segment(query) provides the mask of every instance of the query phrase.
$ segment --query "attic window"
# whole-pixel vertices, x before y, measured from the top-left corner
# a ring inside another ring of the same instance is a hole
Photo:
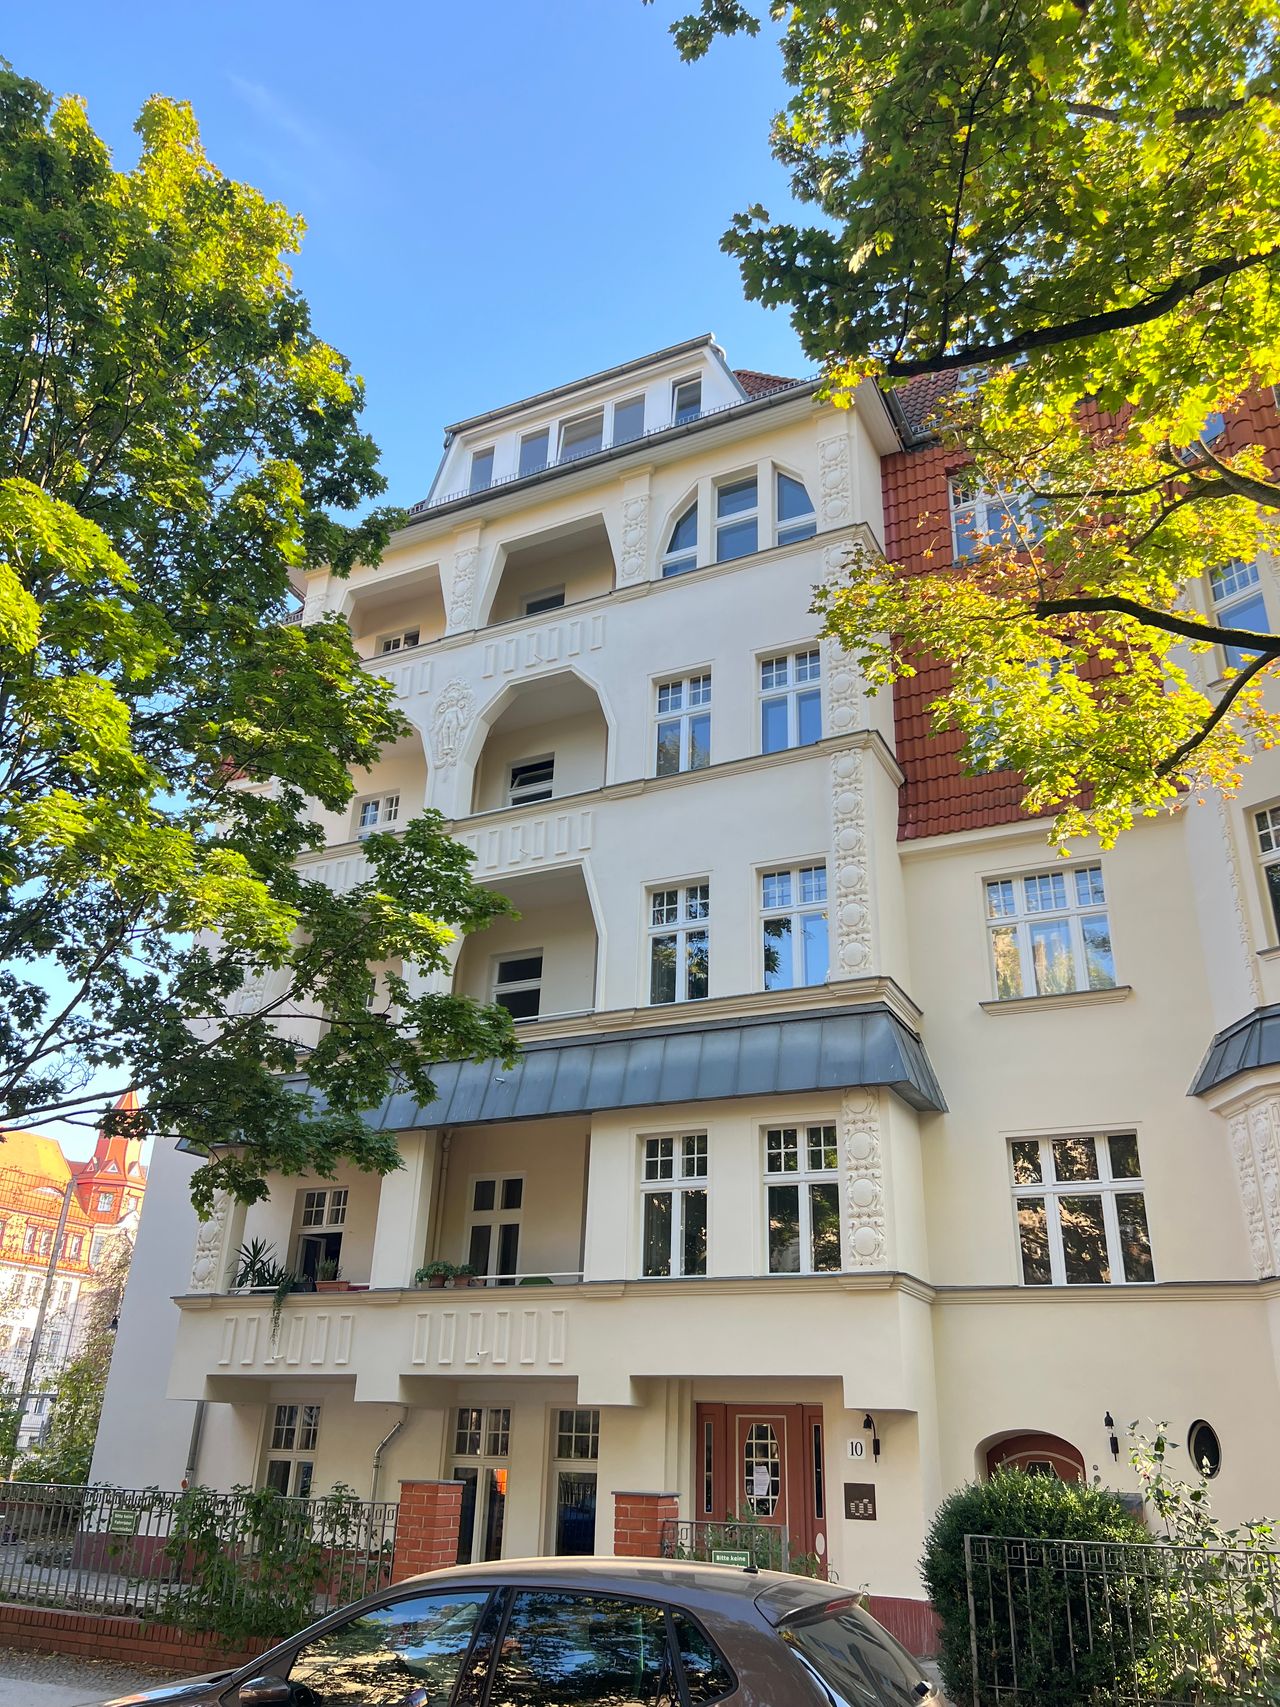
[[[696,378],[675,383],[673,390],[673,424],[679,424],[696,419],[701,414],[701,380]]]

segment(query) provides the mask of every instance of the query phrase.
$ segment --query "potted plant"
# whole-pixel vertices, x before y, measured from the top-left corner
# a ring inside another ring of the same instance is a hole
[[[433,1261],[419,1268],[414,1275],[415,1284],[420,1287],[424,1285],[430,1289],[439,1289],[444,1287],[447,1280],[453,1276],[454,1268],[451,1263],[440,1261]]]
[[[341,1278],[340,1264],[336,1258],[325,1258],[318,1263],[316,1273],[316,1287],[319,1292],[345,1291],[350,1289],[350,1283]]]
[[[274,1258],[274,1248],[264,1240],[256,1238],[240,1247],[236,1257],[236,1266],[233,1284],[237,1289],[274,1291],[277,1265]]]
[[[453,1287],[468,1287],[472,1286],[476,1278],[474,1267],[467,1263],[455,1266],[453,1273]]]

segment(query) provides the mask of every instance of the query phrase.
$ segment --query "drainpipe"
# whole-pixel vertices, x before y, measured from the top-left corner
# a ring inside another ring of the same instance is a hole
[[[370,1494],[369,1498],[371,1504],[377,1500],[377,1489],[383,1451],[404,1427],[406,1418],[402,1409],[402,1414],[376,1448],[373,1455]]]
[[[186,1464],[183,1481],[184,1488],[195,1486],[202,1435],[206,1412],[207,1403],[203,1398],[196,1402]]]

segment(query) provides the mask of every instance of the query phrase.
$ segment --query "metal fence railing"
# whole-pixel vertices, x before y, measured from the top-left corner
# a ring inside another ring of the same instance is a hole
[[[1218,1702],[1273,1704],[1280,1698],[1280,1554],[1266,1550],[1183,1547],[1162,1542],[1104,1543],[971,1536],[964,1538],[974,1707],[1060,1707],[1112,1703],[1119,1707],[1189,1707]]]
[[[223,1596],[249,1595],[268,1580],[286,1581],[303,1610],[320,1613],[390,1582],[398,1507],[394,1502],[366,1502],[340,1493],[313,1500],[258,1493],[219,1494],[199,1487],[183,1492],[0,1482],[0,1601],[168,1619],[199,1608],[215,1575]]]
[[[785,1528],[748,1520],[703,1521],[669,1520],[663,1523],[661,1536],[662,1556],[669,1559],[732,1563],[739,1561],[727,1555],[746,1555],[745,1562],[762,1569],[786,1571],[791,1568],[791,1552],[788,1533]]]

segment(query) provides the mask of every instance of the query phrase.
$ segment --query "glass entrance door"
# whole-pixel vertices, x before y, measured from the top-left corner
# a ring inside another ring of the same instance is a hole
[[[555,1552],[558,1556],[591,1555],[595,1552],[597,1477],[595,1472],[560,1469],[557,1474],[557,1491]]]
[[[459,1527],[457,1563],[497,1560],[501,1557],[507,1495],[510,1413],[508,1408],[461,1407],[456,1413],[452,1478],[462,1483],[463,1493]]]

